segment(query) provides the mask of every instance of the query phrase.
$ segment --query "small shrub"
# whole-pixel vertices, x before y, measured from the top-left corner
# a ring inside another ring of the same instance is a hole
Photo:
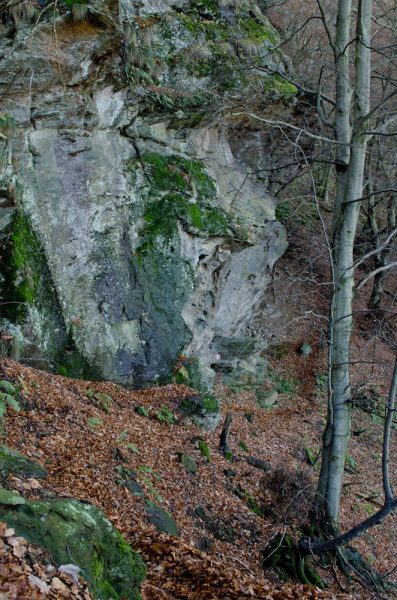
[[[112,397],[110,395],[90,389],[86,390],[86,396],[93,401],[93,403],[99,407],[102,410],[107,413],[109,412],[112,401]]]
[[[101,419],[94,417],[91,417],[87,418],[87,424],[90,428],[94,428],[102,424],[103,423],[102,419]]]
[[[284,222],[288,220],[290,216],[291,211],[289,201],[284,201],[277,204],[275,212],[276,219],[282,222]]]
[[[291,397],[296,393],[298,383],[294,380],[285,378],[278,374],[273,371],[274,370],[269,369],[268,374],[269,378],[274,382],[276,391],[287,395]]]
[[[319,391],[323,392],[327,389],[328,381],[328,374],[326,373],[318,373],[316,376],[316,386]]]
[[[156,412],[156,416],[157,420],[161,422],[165,422],[169,424],[174,424],[175,422],[175,416],[168,406],[164,405],[160,408],[160,410]]]
[[[261,508],[256,500],[247,492],[245,492],[245,497],[247,505],[253,513],[262,518],[264,517],[264,514]]]
[[[253,513],[262,518],[264,517],[264,513],[260,505],[250,493],[246,490],[241,487],[241,485],[237,485],[239,486],[234,490],[236,494],[240,499],[245,501],[248,507]]]
[[[150,478],[146,476],[142,476],[142,481],[145,485],[150,495],[160,504],[164,502],[164,501],[163,497],[159,494],[155,488],[153,483]]]
[[[130,451],[134,453],[139,453],[139,448],[133,444],[131,443],[127,443],[126,446],[126,448]]]
[[[240,441],[239,444],[239,446],[243,451],[248,452],[248,448],[245,442],[244,441]]]
[[[354,473],[356,471],[357,467],[357,463],[355,459],[351,455],[347,455],[345,463],[345,470],[350,473]]]
[[[304,450],[305,452],[306,459],[309,465],[314,466],[317,462],[319,455],[309,446],[305,446]]]
[[[234,459],[233,455],[231,451],[226,451],[224,454],[225,457],[229,462],[233,462],[234,460]]]
[[[201,454],[207,461],[209,464],[211,461],[211,457],[210,450],[207,444],[204,440],[200,439],[198,443],[199,449]]]
[[[17,412],[21,411],[20,410],[20,406],[18,402],[15,397],[18,395],[18,389],[14,385],[9,382],[5,380],[0,380],[0,424],[6,413],[8,407],[10,407]]]
[[[149,413],[147,409],[143,406],[139,406],[135,408],[135,411],[138,415],[143,416],[148,418],[149,417]]]
[[[263,499],[261,505],[265,514],[270,514],[277,522],[281,522],[292,519],[297,515],[302,523],[308,514],[312,505],[312,486],[311,471],[309,468],[290,471],[283,467],[279,467],[265,474],[261,481],[261,487],[263,495]]]
[[[119,435],[117,439],[118,442],[122,442],[127,438],[128,434],[128,429],[124,429]]]

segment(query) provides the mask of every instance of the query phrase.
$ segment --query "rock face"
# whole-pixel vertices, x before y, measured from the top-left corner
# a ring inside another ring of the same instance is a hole
[[[255,340],[249,325],[261,305],[274,263],[286,248],[285,232],[274,216],[274,207],[260,176],[267,163],[258,132],[240,127],[231,107],[242,96],[262,93],[291,95],[295,92],[252,68],[253,63],[275,66],[271,51],[278,37],[254,2],[235,8],[219,7],[215,0],[159,0],[155,2],[120,0],[118,4],[86,4],[86,21],[76,23],[65,3],[56,15],[43,14],[36,25],[14,24],[10,15],[3,16],[5,34],[0,38],[0,132],[0,231],[2,238],[2,326],[13,335],[13,355],[23,360],[42,361],[66,374],[95,376],[138,386],[168,378],[179,355],[195,356],[204,385],[210,387],[215,369],[254,386],[263,379],[265,365],[259,354],[264,344]]]

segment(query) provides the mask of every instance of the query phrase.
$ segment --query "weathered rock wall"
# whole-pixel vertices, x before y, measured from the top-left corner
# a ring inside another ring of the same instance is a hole
[[[66,6],[55,16],[44,14],[33,24],[14,27],[10,18],[2,15],[8,29],[0,42],[0,108],[16,125],[3,127],[0,222],[3,243],[2,286],[2,325],[14,335],[14,353],[23,360],[46,360],[50,366],[72,374],[91,374],[131,385],[143,385],[169,376],[180,353],[196,358],[203,381],[210,385],[215,367],[243,384],[258,383],[265,372],[263,360],[258,357],[263,345],[250,330],[250,324],[262,303],[273,265],[286,248],[285,232],[274,216],[274,207],[262,181],[254,175],[256,165],[263,167],[267,160],[257,134],[249,128],[238,131],[226,109],[245,94],[261,94],[271,80],[251,66],[256,61],[281,64],[282,56],[270,52],[278,37],[253,1],[236,8],[219,8],[214,0],[144,2],[121,0],[119,5],[87,5],[86,21],[76,24]]]

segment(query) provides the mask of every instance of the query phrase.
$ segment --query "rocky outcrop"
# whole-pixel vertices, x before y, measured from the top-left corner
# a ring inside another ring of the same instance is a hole
[[[17,358],[44,362],[64,373],[96,376],[138,386],[168,378],[180,354],[195,358],[204,386],[210,386],[216,369],[226,374],[229,383],[258,385],[264,377],[263,345],[249,328],[262,302],[273,265],[286,248],[285,232],[274,216],[274,206],[259,175],[267,161],[259,136],[248,127],[238,132],[231,108],[242,95],[262,94],[271,88],[272,79],[253,67],[257,64],[281,64],[281,55],[270,51],[277,43],[277,35],[253,1],[235,8],[219,6],[214,0],[159,0],[155,2],[120,0],[119,4],[86,4],[84,22],[75,22],[68,7],[60,2],[58,15],[44,12],[33,25],[13,26],[10,15],[2,15],[8,29],[0,42],[0,93],[3,124],[1,143],[0,223],[2,239],[2,324],[13,336],[13,353]],[[281,90],[286,95],[295,93],[291,88]]]

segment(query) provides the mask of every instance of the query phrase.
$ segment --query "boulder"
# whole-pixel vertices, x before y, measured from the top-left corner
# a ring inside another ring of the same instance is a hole
[[[117,599],[140,600],[139,587],[145,577],[146,569],[141,557],[133,551],[121,535],[95,506],[72,499],[25,500],[14,492],[4,492],[0,494],[0,520],[6,522],[8,526],[14,528],[17,534],[46,549],[56,564],[73,564],[80,568],[82,574],[89,584],[95,597],[101,600]]]

